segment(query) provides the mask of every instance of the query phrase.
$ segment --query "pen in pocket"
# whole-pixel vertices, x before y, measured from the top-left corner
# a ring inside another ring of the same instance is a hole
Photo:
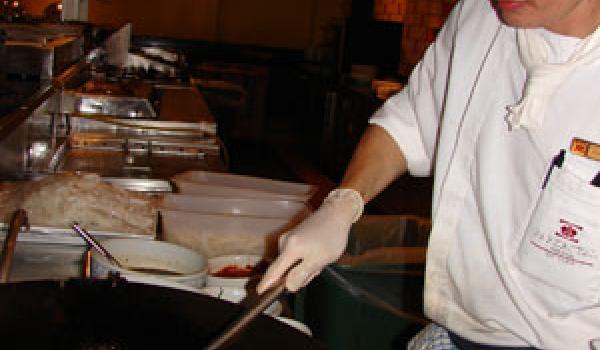
[[[544,179],[544,181],[542,185],[543,190],[546,186],[548,182],[552,172],[555,167],[556,167],[560,168],[562,165],[564,161],[566,151],[562,148],[559,153],[555,156],[554,156],[549,168]],[[600,185],[600,177],[598,181]]]
[[[595,187],[600,187],[600,172],[598,172],[590,182],[590,186],[591,185]]]

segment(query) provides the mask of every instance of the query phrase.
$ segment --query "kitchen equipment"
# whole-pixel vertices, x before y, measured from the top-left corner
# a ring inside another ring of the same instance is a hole
[[[202,255],[184,247],[166,242],[150,240],[128,239],[117,238],[102,241],[103,246],[114,255],[121,264],[120,266],[110,262],[108,258],[98,251],[91,251],[91,276],[97,278],[106,278],[112,273],[117,273],[122,277],[128,280],[152,284],[164,285],[172,287],[181,284],[198,289],[205,285],[208,268],[206,258]]]
[[[240,303],[246,298],[247,294],[246,290],[242,287],[224,286],[211,286],[209,287],[205,287],[200,289],[200,293],[208,295],[220,299],[235,303]],[[264,313],[271,316],[275,316],[279,317],[283,311],[283,304],[278,300],[276,300],[264,310]]]
[[[73,234],[73,230],[69,228],[61,228],[37,226],[31,226],[29,230],[21,233],[18,237],[18,242],[25,242],[34,244],[38,243],[45,244],[59,244],[71,246],[85,246],[86,242],[79,236]],[[150,235],[125,233],[102,231],[90,231],[97,239],[120,238],[132,238],[150,240],[154,238]],[[4,239],[7,235],[8,225],[0,222],[0,240]]]
[[[204,137],[200,135],[175,137],[142,135],[142,134],[113,133],[100,129],[93,132],[74,132],[57,147],[46,167],[49,172],[68,171],[77,171],[95,173],[108,178],[145,178],[166,179],[186,169],[223,169],[224,162],[221,156],[221,147],[216,139]],[[135,125],[131,132],[139,129]],[[167,127],[163,122],[153,122],[162,124]]]
[[[245,331],[254,320],[270,305],[282,295],[285,290],[285,279],[287,275],[287,271],[274,286],[258,297],[258,299],[254,305],[250,307],[230,324],[227,327],[220,335],[213,339],[205,349],[206,350],[216,350],[227,349],[231,347]]]
[[[199,252],[208,257],[224,255],[259,255],[269,257],[277,252],[277,243],[279,235],[296,224],[297,220],[282,218],[271,218],[236,216],[205,214],[192,212],[165,210],[161,211],[164,240],[182,245]]]
[[[84,27],[80,25],[58,25],[48,24],[32,25],[13,23],[1,23],[0,26],[7,34],[3,52],[0,56],[0,72],[7,75],[34,77],[38,79],[47,80],[57,76],[84,55]]]
[[[203,186],[222,188],[224,190],[234,190],[240,193],[247,192],[249,195],[244,195],[244,199],[253,194],[259,195],[255,198],[272,198],[302,201],[308,201],[316,191],[316,187],[308,184],[277,180],[229,173],[222,173],[211,171],[189,171],[178,174],[172,178],[178,186],[182,185],[189,189],[189,193],[194,193],[192,190],[200,191]],[[186,191],[180,190],[181,194]]]
[[[250,279],[250,273],[257,275],[259,271],[254,272],[254,268],[261,262],[262,257],[258,255],[228,255],[224,256],[218,256],[208,259],[208,267],[207,286],[225,286],[243,288]],[[223,271],[226,270],[246,269],[251,270],[248,276],[235,276],[235,271],[230,271],[230,275],[227,275],[227,271]]]
[[[157,115],[148,99],[137,97],[90,94],[76,93],[74,99],[75,111],[78,113],[85,113],[103,115],[111,115],[117,118],[128,119],[157,119]]]
[[[89,234],[86,230],[81,227],[76,223],[72,227],[74,231],[80,235],[89,245],[108,260],[112,264],[120,268],[124,267],[118,260],[113,257],[107,249],[102,246],[99,242],[95,240],[93,236]]]
[[[202,348],[215,334],[219,334],[221,327],[243,310],[241,306],[207,296],[180,290],[126,281],[122,279],[98,280],[73,279],[66,281],[46,281],[15,283],[0,285],[0,337],[7,348],[16,343],[18,348],[73,349],[125,348],[130,349],[169,349],[175,347],[185,349]],[[318,342],[272,318],[259,314],[230,349],[282,349],[322,349]]]
[[[254,198],[246,198],[224,197],[204,195],[190,195],[170,193],[164,196],[159,204],[159,207],[172,210],[188,211],[209,214],[217,214],[237,216],[269,217],[274,218],[283,218],[306,217],[310,212],[310,208],[304,203],[298,201],[280,200],[273,200]]]
[[[0,262],[0,283],[4,283],[8,282],[9,277],[12,265],[12,261],[17,239],[18,234],[22,226],[24,225],[28,226],[28,220],[26,211],[22,209],[18,209],[14,215],[11,221],[8,234],[5,239]]]

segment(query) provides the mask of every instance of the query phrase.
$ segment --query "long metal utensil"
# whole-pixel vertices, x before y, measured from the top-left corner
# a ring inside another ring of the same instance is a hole
[[[23,208],[16,211],[11,220],[8,233],[5,238],[0,263],[0,283],[7,283],[9,279],[12,263],[15,248],[18,234],[22,226],[26,226],[29,230],[29,223],[27,213]]]
[[[90,246],[96,250],[103,256],[106,258],[113,264],[120,268],[124,268],[122,264],[115,258],[111,255],[109,251],[105,248],[90,234],[83,228],[79,224],[75,223],[72,227],[74,231],[80,235]]]
[[[286,274],[270,289],[260,296],[255,305],[249,308],[235,320],[218,336],[204,349],[207,350],[220,350],[227,349],[240,336],[250,323],[254,320],[270,305],[284,293],[285,289],[285,280]]]

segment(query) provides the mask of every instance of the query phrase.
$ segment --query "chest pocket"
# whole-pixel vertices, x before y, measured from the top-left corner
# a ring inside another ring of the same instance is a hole
[[[600,189],[589,184],[590,180],[600,168],[600,163],[568,154],[561,168],[555,168],[539,198],[527,228],[514,257],[514,264],[521,270],[523,286],[533,297],[533,302],[539,303],[548,311],[550,316],[563,317],[574,311],[600,305]]]

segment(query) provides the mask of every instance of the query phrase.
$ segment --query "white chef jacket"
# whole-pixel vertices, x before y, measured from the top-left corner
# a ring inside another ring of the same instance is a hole
[[[416,176],[434,174],[433,225],[428,250],[425,289],[425,311],[428,317],[471,341],[500,346],[531,346],[543,349],[570,350],[587,350],[591,339],[600,338],[600,189],[589,185],[589,181],[600,169],[600,163],[569,153],[569,146],[575,137],[600,144],[600,62],[578,67],[561,85],[550,104],[541,128],[537,130],[510,129],[506,120],[507,107],[521,100],[526,74],[518,53],[516,30],[501,23],[487,0],[464,0],[457,5],[437,39],[414,71],[405,90],[390,98],[369,121],[386,129],[404,153],[410,173]],[[549,57],[552,62],[564,62],[579,39],[562,36],[536,28],[550,44]],[[563,166],[554,168],[546,188],[542,186],[553,158],[562,149],[568,150]]]

